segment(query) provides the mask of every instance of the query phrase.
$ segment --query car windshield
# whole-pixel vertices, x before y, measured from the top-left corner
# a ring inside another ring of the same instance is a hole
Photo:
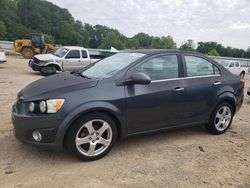
[[[116,73],[130,64],[134,62],[145,55],[146,54],[138,53],[119,53],[114,55],[99,61],[81,72],[82,76],[98,78],[101,79],[110,77],[116,74]]]
[[[59,57],[63,57],[69,50],[63,47],[60,48],[53,54]]]
[[[225,61],[221,61],[220,63],[225,67],[227,67],[229,64],[229,62]]]

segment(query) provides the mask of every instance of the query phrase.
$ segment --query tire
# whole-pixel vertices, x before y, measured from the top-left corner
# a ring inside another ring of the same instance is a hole
[[[40,72],[43,76],[47,76],[50,75],[55,74],[57,69],[56,68],[54,65],[49,65],[44,67],[43,66],[40,70]]]
[[[245,75],[245,72],[243,70],[240,74],[240,77],[243,79]]]
[[[34,53],[32,49],[28,47],[23,48],[21,51],[21,55],[22,53],[23,58],[27,59],[31,59],[34,55]]]
[[[231,125],[233,119],[234,113],[234,111],[232,107],[229,103],[225,102],[219,104],[211,115],[209,123],[206,126],[206,128],[210,133],[218,135],[221,134],[225,133],[229,128]]]
[[[45,53],[48,54],[52,54],[56,51],[53,50],[49,50]]]
[[[95,114],[90,114],[86,116],[79,119],[71,126],[66,138],[67,149],[77,157],[82,160],[86,161],[90,161],[99,159],[103,157],[110,152],[117,138],[117,130],[116,125],[112,118],[104,114],[100,113],[93,113]]]

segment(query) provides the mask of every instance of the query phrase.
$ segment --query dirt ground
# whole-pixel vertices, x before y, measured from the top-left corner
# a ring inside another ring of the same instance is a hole
[[[0,64],[0,169],[0,187],[85,187],[179,187],[231,187],[250,188],[250,97],[245,95],[244,103],[240,111],[235,116],[231,129],[223,135],[216,136],[207,133],[203,127],[198,127],[126,139],[118,142],[113,149],[107,156],[100,160],[92,162],[82,162],[65,152],[59,153],[54,152],[42,151],[34,147],[25,145],[16,140],[12,132],[11,113],[11,106],[15,102],[17,92],[26,85],[35,80],[42,78],[39,74],[32,71],[28,66],[28,61],[19,57],[8,57],[8,62],[4,64]],[[250,85],[250,75],[246,75],[247,85]]]

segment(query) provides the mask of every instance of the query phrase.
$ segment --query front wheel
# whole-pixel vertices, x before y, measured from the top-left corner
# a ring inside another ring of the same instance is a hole
[[[115,124],[113,120],[108,116],[100,113],[91,114],[77,120],[72,126],[69,131],[67,135],[67,148],[80,159],[89,161],[92,160],[96,160],[101,158],[105,156],[111,149],[117,137],[117,129]]]
[[[31,59],[34,55],[34,51],[30,48],[28,47],[23,48],[21,51],[21,55],[22,53],[23,58],[27,59]]]
[[[210,118],[209,124],[206,125],[207,130],[212,133],[215,134],[221,134],[227,131],[231,124],[233,119],[234,113],[232,106],[228,103],[224,102],[217,106],[217,107],[212,114]]]
[[[56,67],[52,65],[47,66],[43,67],[40,69],[41,74],[44,76],[46,76],[51,75],[56,73]]]

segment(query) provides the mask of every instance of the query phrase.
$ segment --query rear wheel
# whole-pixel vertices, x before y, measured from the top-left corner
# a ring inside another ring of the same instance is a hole
[[[230,126],[231,125],[234,114],[232,106],[228,103],[224,102],[217,106],[217,107],[213,113],[210,119],[209,125],[208,123],[206,126],[207,130],[212,133],[215,134],[221,134],[227,131]]]
[[[23,48],[21,52],[22,56],[26,59],[31,59],[34,55],[34,53],[32,49],[27,47]]]
[[[113,120],[108,116],[104,114],[100,113],[91,114],[76,121],[72,126],[67,135],[67,148],[74,154],[79,158],[83,160],[96,160],[101,158],[105,156],[111,149],[114,144],[117,137],[117,129]]]
[[[46,76],[51,75],[56,73],[56,67],[52,65],[47,65],[49,66],[42,67],[40,70],[40,71],[43,76]]]

